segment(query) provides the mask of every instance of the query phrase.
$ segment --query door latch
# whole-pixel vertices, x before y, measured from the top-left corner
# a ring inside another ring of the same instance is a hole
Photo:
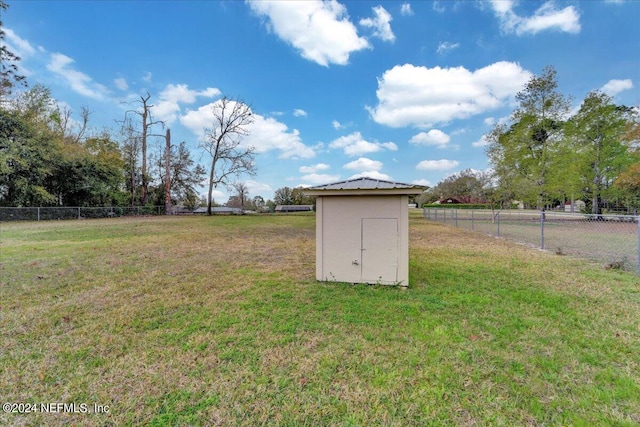
[[[352,263],[354,265],[359,265],[359,261],[357,260],[353,260]]]

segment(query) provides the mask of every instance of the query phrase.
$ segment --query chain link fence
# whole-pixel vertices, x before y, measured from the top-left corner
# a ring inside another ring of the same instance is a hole
[[[423,208],[423,217],[428,220],[441,222],[449,225],[468,229],[515,241],[554,252],[559,255],[571,255],[596,261],[602,263],[609,268],[613,268],[640,272],[640,216],[624,215],[597,215],[577,214],[543,211],[528,211],[510,210],[500,211],[444,208]]]
[[[138,207],[0,207],[0,221],[32,221],[55,220],[83,219],[96,218],[107,218],[127,216],[156,215],[165,215],[165,206],[140,206]]]

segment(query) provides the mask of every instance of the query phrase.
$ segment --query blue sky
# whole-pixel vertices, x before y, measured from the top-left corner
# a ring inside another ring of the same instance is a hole
[[[636,1],[373,1],[315,1],[11,1],[3,19],[9,47],[22,57],[21,66],[30,84],[41,83],[51,88],[54,98],[77,114],[84,105],[92,111],[91,124],[96,129],[115,128],[132,102],[149,91],[155,117],[168,123],[174,142],[187,141],[195,159],[207,166],[209,160],[198,145],[204,129],[211,126],[211,105],[223,95],[242,99],[251,106],[255,120],[246,143],[256,147],[257,176],[240,178],[248,184],[251,195],[272,198],[276,188],[314,185],[361,176],[431,185],[464,168],[488,169],[482,136],[497,122],[505,120],[514,109],[514,96],[532,76],[548,65],[556,67],[560,92],[573,97],[575,108],[590,90],[603,89],[620,104],[640,106],[640,2]],[[213,194],[217,202],[225,202],[229,194],[222,188]]]

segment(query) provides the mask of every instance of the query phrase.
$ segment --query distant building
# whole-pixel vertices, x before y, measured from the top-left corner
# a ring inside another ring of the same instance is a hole
[[[434,204],[486,204],[489,202],[485,199],[480,197],[464,196],[455,196],[451,197],[442,197]]]
[[[584,201],[580,200],[576,200],[574,201],[573,202],[573,206],[571,201],[567,201],[565,204],[564,208],[565,212],[576,212],[578,213],[585,210],[586,208],[586,204]]]
[[[243,210],[239,208],[223,207],[211,207],[211,213],[215,215],[240,215],[244,214]],[[207,207],[199,207],[192,212],[195,214],[207,214]]]
[[[281,212],[279,213],[290,212],[306,212],[313,211],[314,209],[314,205],[277,205],[275,208],[275,212]]]

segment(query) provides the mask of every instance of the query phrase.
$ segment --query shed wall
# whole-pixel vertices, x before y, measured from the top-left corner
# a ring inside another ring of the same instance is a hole
[[[323,196],[317,198],[316,237],[316,279],[323,281],[336,281],[356,283],[408,284],[408,197],[404,195],[385,195],[383,196]]]

